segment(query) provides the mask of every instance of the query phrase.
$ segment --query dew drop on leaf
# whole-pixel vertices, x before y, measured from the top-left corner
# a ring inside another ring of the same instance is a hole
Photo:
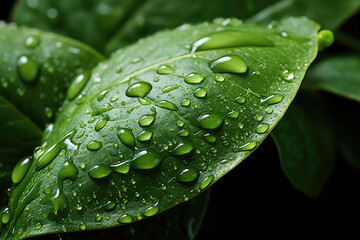
[[[17,62],[17,69],[20,76],[23,81],[30,83],[35,81],[38,75],[40,68],[39,64],[36,61],[29,57],[25,56],[20,56]]]
[[[186,155],[190,153],[194,150],[194,146],[192,144],[186,143],[180,143],[180,144],[175,147],[175,148],[172,152],[173,155],[178,156]]]
[[[157,70],[157,73],[160,74],[164,75],[169,74],[170,74],[174,73],[174,69],[168,65],[164,65],[160,66]]]
[[[197,88],[194,92],[194,96],[199,98],[203,98],[206,97],[207,93],[206,89],[201,87],[199,88]]]
[[[174,111],[178,110],[177,106],[173,103],[170,102],[166,100],[162,100],[158,102],[155,105],[159,107]]]
[[[23,179],[32,163],[32,156],[28,157],[26,157],[17,163],[12,172],[12,173],[11,177],[14,184],[20,183],[22,179]]]
[[[126,91],[126,96],[131,97],[138,97],[143,98],[151,91],[152,87],[152,86],[150,83],[146,82],[138,82],[134,84],[130,85]]]
[[[159,165],[161,163],[162,159],[160,155],[154,151],[150,149],[144,149],[135,154],[132,160],[132,164],[131,166],[135,169],[152,169]]]
[[[88,72],[84,72],[86,73],[77,74],[79,75],[75,76],[70,85],[67,92],[67,96],[69,100],[75,99],[74,98],[78,95],[79,95],[83,88],[84,88],[90,77],[90,73]]]
[[[176,178],[177,181],[180,182],[185,183],[189,183],[194,181],[198,178],[199,174],[200,173],[196,170],[192,168],[188,168],[190,169],[185,169],[179,173],[179,174]]]
[[[112,173],[111,169],[107,166],[103,165],[96,165],[90,169],[88,173],[89,176],[94,179],[100,179],[104,178],[108,176]]]
[[[124,224],[129,223],[133,222],[132,221],[132,217],[129,215],[125,214],[121,216],[120,216],[117,221],[120,223]]]
[[[247,70],[247,64],[242,57],[232,54],[228,54],[230,55],[223,56],[214,60],[210,61],[209,64],[210,69],[215,73],[245,73]]]
[[[244,151],[248,151],[254,149],[256,147],[257,143],[253,141],[252,141],[250,142],[249,142],[239,147],[235,148],[233,148],[234,153],[235,152]]]
[[[203,190],[210,185],[214,178],[214,176],[213,175],[209,175],[207,176],[201,180],[199,188],[201,189],[199,190]]]
[[[7,224],[9,222],[10,218],[10,209],[7,207],[5,207],[2,212],[1,216],[1,220],[3,224]]]
[[[94,140],[92,141],[90,141],[87,145],[87,149],[94,151],[95,151],[101,148],[102,147],[102,143],[98,141]]]
[[[189,84],[198,84],[202,82],[205,78],[201,74],[195,73],[192,73],[188,74],[185,78],[185,82]]]
[[[224,120],[224,117],[216,113],[207,113],[202,115],[197,119],[197,120],[200,127],[206,129],[215,129],[219,128],[222,124]]]
[[[135,146],[135,138],[133,134],[131,129],[121,128],[117,134],[118,137],[123,144],[130,148],[134,148]]]
[[[153,215],[157,214],[157,213],[159,210],[159,202],[157,202],[154,204],[155,205],[148,208],[144,211],[144,216],[149,217],[153,216]]]
[[[145,115],[140,118],[138,122],[138,123],[141,127],[145,127],[149,126],[153,123],[155,119],[155,115],[151,114],[147,114],[149,115]]]
[[[150,141],[152,137],[153,133],[150,131],[143,131],[139,133],[137,137],[137,140],[143,142]]]
[[[255,133],[261,134],[265,133],[268,129],[269,128],[269,124],[265,123],[261,124],[257,127],[255,131],[257,132]]]

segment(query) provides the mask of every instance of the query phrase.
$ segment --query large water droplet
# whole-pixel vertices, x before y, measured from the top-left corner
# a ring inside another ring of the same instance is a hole
[[[33,35],[35,36],[30,36],[26,38],[25,42],[25,46],[29,48],[33,48],[37,46],[39,42],[39,36]]]
[[[149,115],[145,115],[140,118],[138,122],[138,124],[142,127],[150,126],[154,121],[155,119],[155,115],[151,114],[147,114]]]
[[[244,151],[248,151],[254,149],[256,147],[257,143],[253,141],[249,142],[237,148],[233,148],[234,153],[235,152]]]
[[[242,57],[232,54],[228,54],[230,55],[223,56],[219,58],[209,62],[209,66],[212,71],[216,73],[245,73],[247,70],[247,64]]]
[[[126,174],[128,173],[130,169],[130,165],[129,162],[123,162],[118,164],[112,165],[111,164],[111,168],[115,171],[119,173]]]
[[[73,99],[80,93],[85,86],[88,81],[90,77],[90,73],[89,72],[85,72],[85,73],[78,74],[72,81],[68,89],[67,94],[68,99],[72,100]]]
[[[59,154],[62,149],[64,149],[65,145],[63,141],[60,141],[54,144],[50,147],[41,155],[37,161],[36,165],[37,169],[41,169],[47,165]]]
[[[23,80],[26,82],[34,82],[38,75],[40,67],[38,63],[36,61],[29,57],[25,56],[22,56],[18,59],[17,64],[17,69],[20,76],[22,80]]]
[[[121,216],[120,216],[117,221],[122,224],[131,223],[132,221],[132,217],[129,215],[125,214]]]
[[[3,209],[1,216],[1,220],[3,224],[7,224],[9,222],[10,218],[10,209],[7,207]]]
[[[198,88],[194,91],[194,96],[199,98],[203,98],[206,97],[207,93],[206,89],[202,87]]]
[[[182,100],[180,104],[182,105],[180,106],[186,107],[190,106],[191,102],[192,101],[188,98],[186,98]]]
[[[152,131],[143,131],[139,133],[137,137],[137,140],[143,142],[150,141],[152,137],[153,134]]]
[[[201,180],[199,188],[201,189],[199,190],[202,190],[208,187],[212,182],[214,178],[214,176],[213,175],[209,175],[207,176]]]
[[[118,137],[123,144],[131,148],[134,148],[135,146],[135,138],[133,134],[131,129],[122,128],[124,129],[120,129],[118,133],[117,132]]]
[[[185,169],[179,173],[179,174],[176,178],[177,181],[184,183],[188,183],[192,182],[198,178],[199,174],[199,173],[196,169],[190,168],[189,169]]]
[[[283,70],[282,76],[284,80],[289,81],[293,80],[295,76],[293,72],[286,70],[284,72]]]
[[[180,156],[185,155],[190,153],[194,150],[194,146],[188,143],[180,143],[180,144],[176,146],[174,150],[172,152],[173,155]]]
[[[101,148],[102,147],[102,143],[98,141],[94,140],[92,141],[90,141],[87,145],[87,149],[92,150],[90,151],[95,151]]]
[[[185,78],[185,82],[189,84],[198,84],[202,82],[205,78],[201,74],[195,73],[192,73],[188,74]]]
[[[114,209],[116,207],[116,203],[112,201],[110,201],[106,202],[103,206],[103,207],[106,211],[110,211]]]
[[[164,108],[166,109],[175,111],[178,110],[177,106],[173,103],[170,102],[166,100],[162,100],[158,102],[155,105],[159,107]]]
[[[266,133],[269,128],[269,124],[265,123],[264,123],[262,124],[261,124],[257,127],[255,131],[257,132],[255,133],[261,134]]]
[[[144,216],[149,217],[150,217],[156,214],[159,210],[159,202],[156,202],[154,205],[148,208],[144,211]]]
[[[152,87],[152,86],[150,83],[146,82],[138,82],[136,83],[131,85],[126,91],[126,96],[131,97],[138,97],[143,98],[151,91]]]
[[[208,143],[215,143],[216,141],[216,137],[214,135],[210,134],[206,134],[205,133],[204,138]]]
[[[165,74],[163,75],[170,74],[174,73],[174,69],[168,65],[164,65],[160,66],[157,70],[157,73],[160,74]]]
[[[132,167],[136,169],[152,169],[159,165],[161,163],[162,159],[159,154],[154,151],[150,149],[144,149],[134,155],[134,157],[132,160]]]
[[[98,121],[95,126],[95,130],[98,131],[100,131],[106,124],[109,119],[109,116],[108,115]]]
[[[28,157],[26,157],[17,163],[12,172],[12,173],[11,177],[14,184],[16,184],[20,182],[25,176],[28,170],[31,165],[32,161],[32,156]]]
[[[92,178],[96,179],[100,179],[104,178],[108,176],[112,173],[111,169],[107,166],[103,165],[96,165],[90,169],[88,173],[88,175]]]
[[[222,124],[224,120],[224,117],[216,113],[208,113],[201,115],[197,120],[200,127],[206,129],[215,129],[219,128]]]
[[[269,105],[276,104],[282,101],[284,97],[282,94],[273,94],[275,95],[271,95],[264,99],[261,99],[262,104],[264,102],[268,104]]]
[[[61,168],[58,175],[59,181],[62,181],[66,179],[70,179],[74,181],[76,179],[78,172],[78,170],[72,161],[66,161],[62,167]]]
[[[217,32],[202,38],[195,42],[192,46],[192,52],[198,51],[202,51],[214,49],[231,48],[235,47],[252,46],[273,46],[272,42],[261,35],[256,33],[251,32],[233,31],[220,31],[222,32]]]

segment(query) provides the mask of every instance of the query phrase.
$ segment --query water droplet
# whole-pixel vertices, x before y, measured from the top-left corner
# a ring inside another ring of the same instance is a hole
[[[199,98],[203,98],[206,97],[207,93],[206,89],[201,87],[199,88],[197,88],[194,92],[194,96]]]
[[[29,57],[25,56],[20,56],[17,62],[17,69],[20,76],[24,81],[29,83],[34,82],[38,75],[40,67],[38,63],[36,61]]]
[[[36,165],[37,169],[41,169],[47,165],[59,154],[62,149],[64,149],[65,145],[63,142],[64,141],[60,141],[54,144],[45,151],[38,159]]]
[[[180,87],[176,85],[174,86],[168,86],[162,89],[163,94],[164,93],[167,93],[179,88]]]
[[[192,101],[188,98],[186,98],[182,100],[180,104],[182,105],[180,106],[186,107],[190,106],[191,102]]]
[[[55,195],[50,199],[50,201],[54,208],[54,212],[56,216],[59,212],[65,211],[64,210],[66,207],[66,197],[62,191],[58,188],[57,187]]]
[[[159,209],[159,202],[157,202],[154,204],[155,205],[148,208],[144,211],[144,216],[149,217],[153,216],[158,213]]]
[[[97,97],[97,101],[99,101],[100,102],[106,95],[109,91],[110,90],[105,90],[101,92]]]
[[[98,214],[95,216],[95,221],[98,222],[102,221],[103,217],[102,215]]]
[[[216,137],[213,135],[208,133],[204,135],[204,139],[209,143],[215,143],[216,141]]]
[[[110,211],[114,209],[116,205],[116,203],[112,201],[110,201],[106,202],[103,206],[103,207],[106,211]]]
[[[179,156],[186,155],[190,153],[194,150],[194,146],[188,143],[180,143],[180,144],[176,146],[174,150],[172,152],[173,155]]]
[[[124,224],[129,223],[133,222],[132,221],[132,217],[129,215],[125,214],[121,216],[120,216],[117,221],[120,223]]]
[[[175,111],[178,110],[177,106],[174,104],[166,100],[162,100],[158,102],[155,105],[159,107]]]
[[[201,115],[197,120],[200,127],[206,129],[214,129],[219,128],[222,124],[224,120],[224,118],[220,115],[216,113],[208,113]]]
[[[130,148],[134,148],[135,146],[135,138],[133,134],[131,129],[122,128],[124,129],[120,129],[118,133],[117,132],[118,137],[123,144]]]
[[[241,104],[245,103],[246,99],[246,97],[244,96],[240,96],[236,98],[235,97],[234,101],[240,104]]]
[[[195,73],[192,73],[188,74],[185,78],[185,82],[189,84],[198,84],[202,82],[205,78],[201,74]]]
[[[189,135],[189,131],[186,129],[182,129],[184,130],[179,131],[178,135],[179,133],[179,136],[183,137],[187,137]]]
[[[34,227],[37,231],[38,230],[42,228],[42,224],[41,223],[37,223]]]
[[[238,118],[238,117],[240,113],[238,110],[234,110],[236,111],[232,111],[228,113],[229,118],[235,119]]]
[[[10,218],[10,209],[7,207],[5,207],[2,212],[1,217],[2,222],[3,224],[7,224],[9,222]]]
[[[273,94],[275,95],[271,95],[264,99],[261,99],[262,104],[264,102],[268,104],[269,105],[276,104],[282,101],[284,97],[282,94]]]
[[[174,73],[174,69],[172,68],[168,65],[163,65],[161,66],[157,69],[157,73],[160,74],[165,74],[163,75],[167,74],[171,74]]]
[[[29,48],[33,48],[37,46],[39,42],[39,37],[34,35],[35,36],[30,36],[26,38],[25,42],[25,46]]]
[[[199,190],[203,190],[209,186],[212,182],[214,178],[214,176],[213,175],[209,175],[207,176],[201,180],[199,188],[201,189]]]
[[[138,123],[141,127],[145,127],[149,126],[153,123],[155,119],[155,115],[151,114],[147,114],[149,115],[145,115],[140,118],[138,122]]]
[[[209,50],[214,49],[231,48],[235,47],[252,46],[273,46],[272,42],[261,35],[256,33],[251,32],[237,31],[221,31],[209,35],[200,39],[193,44],[191,52]]]
[[[107,166],[103,165],[96,165],[90,169],[88,173],[89,176],[94,179],[100,179],[104,178],[108,176],[112,173],[111,169]]]
[[[76,179],[78,172],[78,170],[72,161],[66,161],[61,168],[58,175],[59,181],[62,181],[66,179],[70,179],[74,181]]]
[[[98,131],[100,131],[106,124],[109,119],[109,116],[108,115],[103,118],[99,120],[98,121],[95,126],[95,130]]]
[[[152,86],[150,83],[146,82],[138,82],[134,84],[130,85],[126,91],[126,96],[131,97],[138,97],[143,98],[151,91],[152,87]]]
[[[282,76],[284,80],[289,81],[293,80],[295,76],[293,72],[286,70],[284,72],[283,70]]]
[[[24,158],[16,164],[12,172],[12,173],[11,177],[14,184],[16,184],[20,182],[25,176],[28,170],[31,165],[32,161],[32,156],[28,157],[26,157]]]
[[[122,174],[126,174],[128,173],[130,169],[130,165],[129,162],[123,162],[118,164],[112,165],[111,164],[111,168],[115,171]]]
[[[162,159],[159,154],[154,151],[150,149],[144,149],[134,155],[134,157],[132,160],[132,167],[136,169],[152,169],[159,165],[161,163]]]
[[[327,47],[329,47],[334,41],[334,36],[332,32],[330,30],[324,29],[319,32],[317,36],[317,42],[319,50],[320,51]]]
[[[194,181],[198,178],[199,174],[199,172],[195,169],[191,168],[189,169],[185,169],[179,173],[179,174],[176,178],[177,181],[184,183],[189,183]]]
[[[94,140],[92,141],[90,141],[87,145],[87,149],[93,151],[95,151],[101,148],[102,147],[102,143],[98,141]]]
[[[152,137],[153,133],[150,131],[143,131],[139,133],[137,137],[137,140],[143,142],[150,141]]]
[[[233,151],[235,152],[244,151],[248,151],[254,149],[256,147],[257,143],[253,141],[249,142],[237,148],[234,148]]]
[[[68,89],[67,94],[68,99],[71,100],[75,98],[82,90],[84,88],[90,77],[90,73],[89,72],[85,72],[85,73],[78,74],[72,81]]]
[[[229,55],[224,56],[209,62],[209,66],[212,71],[216,73],[245,73],[247,70],[247,64],[242,57],[233,54],[229,54]]]
[[[265,133],[269,128],[269,124],[265,123],[261,124],[256,128],[256,133],[261,134]]]
[[[80,224],[79,229],[82,230],[86,230],[87,227],[85,223],[81,223],[83,224]]]
[[[218,82],[222,82],[226,79],[221,75],[216,75],[215,80]]]

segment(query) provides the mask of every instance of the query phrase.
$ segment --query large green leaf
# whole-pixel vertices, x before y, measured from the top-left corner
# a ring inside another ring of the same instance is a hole
[[[287,16],[306,16],[312,19],[320,24],[322,28],[327,28],[332,30],[336,30],[343,23],[355,13],[360,9],[360,1],[356,0],[340,0],[342,1],[334,0],[283,0],[269,6],[256,14],[249,19],[253,22],[268,22],[272,20],[279,19],[283,18]]]
[[[152,216],[197,195],[237,165],[257,148],[280,119],[295,96],[306,70],[317,54],[317,37],[318,25],[305,18],[290,18],[278,22],[271,30],[266,27],[239,23],[235,21],[228,25],[218,21],[191,26],[185,25],[174,30],[158,33],[114,54],[111,58],[96,67],[82,93],[76,82],[69,87],[68,95],[72,98],[65,101],[62,113],[58,116],[52,132],[34,155],[34,161],[23,180],[11,192],[8,212],[10,219],[3,227],[2,239],[17,239],[54,232],[89,230],[117,226]],[[74,100],[77,94],[81,94],[81,101]],[[102,220],[98,221],[98,216],[102,216]]]
[[[315,88],[321,90],[327,91],[332,93],[355,101],[360,102],[360,55],[344,55],[340,56],[334,56],[323,59],[313,66],[309,72],[306,82],[307,86]]]
[[[332,129],[330,123],[324,120],[329,116],[323,103],[319,96],[302,92],[300,100],[294,102],[271,134],[275,141],[277,146],[283,171],[295,188],[311,197],[318,197],[321,193],[326,183],[332,172],[335,160],[336,148]]]
[[[160,0],[90,0],[64,0],[60,1],[54,0],[18,0],[13,12],[12,19],[19,24],[38,28],[56,32],[73,37],[91,45],[102,51],[104,50],[105,43],[114,36],[109,46],[107,46],[107,53],[110,53],[120,47],[134,42],[140,38],[146,36],[159,30],[176,27],[184,23],[196,23],[200,21],[211,20],[217,17],[234,17],[245,18],[264,8],[277,0],[248,0],[244,1],[228,0],[174,0],[170,1]]]
[[[18,28],[13,25],[0,24],[0,50],[1,54],[0,77],[0,188],[9,187],[10,176],[12,168],[21,158],[33,153],[34,148],[39,145],[45,128],[45,124],[54,120],[55,115],[62,103],[66,93],[66,88],[77,74],[84,71],[90,71],[103,57],[90,48],[76,41],[61,36],[32,29]]]

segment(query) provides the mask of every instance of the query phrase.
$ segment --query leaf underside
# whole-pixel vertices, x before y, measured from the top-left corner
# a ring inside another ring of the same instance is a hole
[[[3,239],[17,239],[49,233],[68,231],[77,231],[104,228],[121,225],[152,216],[189,199],[197,195],[237,165],[256,149],[281,118],[296,94],[306,70],[317,54],[316,37],[319,25],[305,18],[290,18],[275,23],[268,27],[236,23],[226,25],[222,22],[206,23],[193,26],[185,25],[174,30],[158,33],[113,54],[111,58],[95,68],[85,88],[81,91],[82,99],[66,100],[50,135],[39,150],[34,155],[34,160],[26,176],[12,191],[9,206],[11,217],[9,222],[3,229]],[[96,217],[102,216],[101,221]]]

